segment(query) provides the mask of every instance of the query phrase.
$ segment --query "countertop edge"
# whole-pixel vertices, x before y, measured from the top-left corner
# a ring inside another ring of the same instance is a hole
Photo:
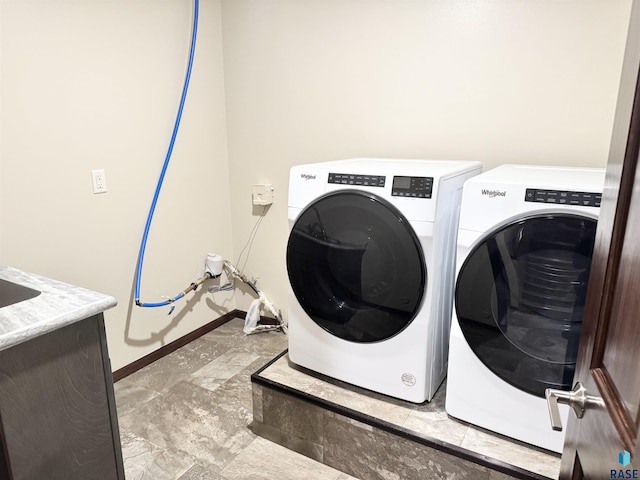
[[[12,267],[0,266],[0,278],[40,291],[37,297],[7,306],[0,309],[0,350],[6,349],[74,323],[93,316],[116,306],[117,302],[114,297],[31,273],[22,271]]]

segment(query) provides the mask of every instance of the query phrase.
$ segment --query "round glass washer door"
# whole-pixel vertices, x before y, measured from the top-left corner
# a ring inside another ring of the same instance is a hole
[[[340,190],[320,197],[304,209],[295,221],[288,241],[286,257],[288,275],[292,289],[301,307],[315,323],[331,334],[345,340],[364,343],[381,341],[396,335],[410,324],[419,310],[424,293],[427,277],[423,252],[418,238],[408,221],[397,208],[383,198],[371,193],[355,190]]]
[[[509,384],[529,393],[543,397],[545,388],[557,388],[570,390],[572,386],[597,223],[594,219],[577,215],[560,214],[535,216],[506,225],[487,236],[469,253],[458,275],[455,296],[455,303],[457,318],[467,343],[486,367]]]

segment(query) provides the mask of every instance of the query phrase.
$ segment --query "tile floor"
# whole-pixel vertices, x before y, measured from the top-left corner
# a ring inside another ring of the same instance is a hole
[[[292,364],[285,354],[258,373],[258,377],[269,380],[275,384],[293,389],[311,395],[315,398],[352,411],[365,413],[371,417],[421,437],[433,438],[475,454],[500,461],[543,477],[553,479],[558,478],[560,466],[560,455],[470,425],[448,416],[445,410],[445,384],[441,386],[431,402],[427,402],[418,405],[377,394],[315,373]],[[277,419],[276,411],[270,416]],[[344,444],[343,449],[349,450],[349,446]]]
[[[248,427],[252,419],[252,397],[250,376],[287,347],[286,337],[277,331],[246,336],[241,330],[245,320],[235,319],[116,383],[115,390],[126,477],[127,480],[300,480],[349,480],[354,478],[257,436]]]
[[[125,469],[127,480],[274,480],[342,480],[357,479],[255,435],[249,427],[252,420],[252,392],[250,376],[287,348],[287,337],[278,331],[246,336],[242,331],[244,320],[235,319],[116,383],[115,390]],[[433,410],[440,402],[435,401],[423,408],[386,408],[394,403],[344,391],[327,389],[327,385],[321,381],[297,371],[291,371],[285,356],[261,374],[272,380],[299,385],[310,382],[309,389],[320,397],[329,395],[332,401],[346,402],[347,406],[360,409],[364,400],[368,413],[406,428],[416,426],[416,431],[459,445],[484,455],[502,449],[512,456],[503,460],[551,478],[557,478],[558,459],[517,446],[508,445],[500,438],[488,437],[479,431],[447,422],[446,413]],[[358,401],[357,407],[348,403]]]

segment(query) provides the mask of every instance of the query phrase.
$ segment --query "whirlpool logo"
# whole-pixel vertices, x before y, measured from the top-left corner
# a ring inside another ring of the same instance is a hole
[[[498,190],[494,190],[482,189],[481,191],[482,195],[487,196],[490,198],[499,197],[506,197],[506,191]]]
[[[305,180],[314,180],[316,179],[316,175],[314,174],[310,174],[302,173],[301,175],[300,173],[300,177]]]
[[[638,479],[638,469],[615,469],[610,469],[610,479]],[[626,467],[631,463],[631,457],[630,452],[624,450],[618,454],[618,462],[621,466]]]

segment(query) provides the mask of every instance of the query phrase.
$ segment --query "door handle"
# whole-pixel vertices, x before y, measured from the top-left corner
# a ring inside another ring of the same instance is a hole
[[[604,406],[603,400],[599,397],[588,395],[584,386],[578,381],[572,391],[568,391],[548,388],[544,391],[547,402],[552,429],[558,431],[562,431],[562,425],[558,403],[570,405],[577,418],[582,418],[587,406]]]

